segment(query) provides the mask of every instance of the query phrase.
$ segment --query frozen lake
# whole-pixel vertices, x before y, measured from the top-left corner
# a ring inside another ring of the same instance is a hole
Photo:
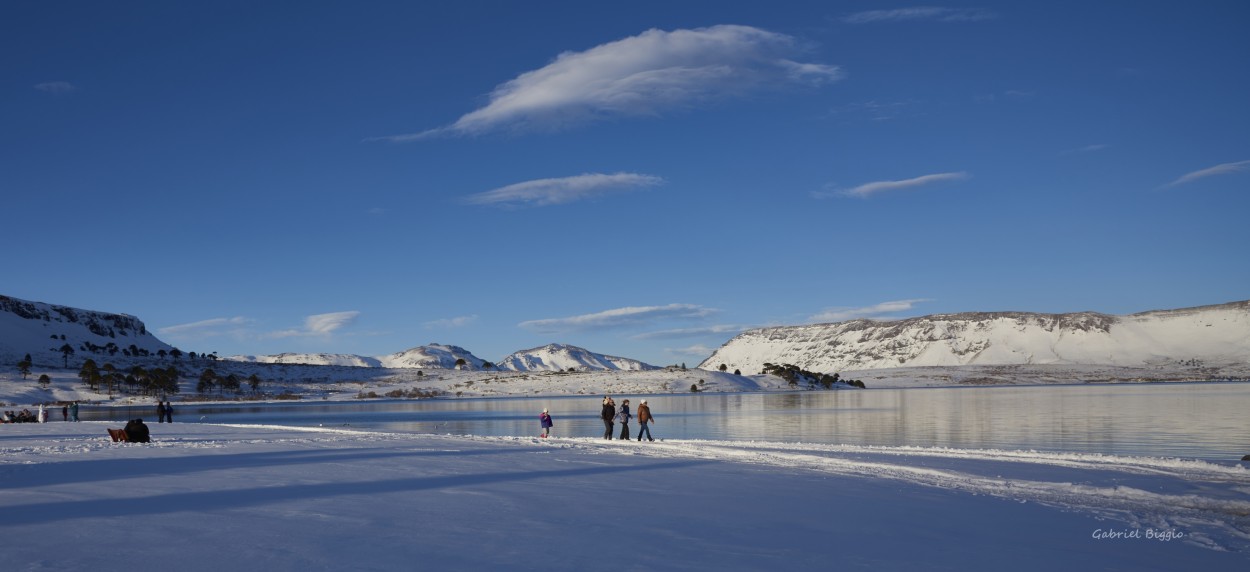
[[[859,390],[771,393],[614,396],[618,403],[630,397],[633,411],[644,396],[658,419],[651,429],[656,438],[777,441],[834,444],[1012,449],[1191,458],[1210,460],[1237,460],[1250,451],[1250,383],[1196,383],[1190,384],[1100,385]],[[602,396],[469,399],[385,400],[229,405],[178,405],[175,421],[341,427],[390,431],[505,436],[537,436],[539,411],[548,406],[555,420],[555,437],[599,437],[604,432],[598,413]],[[144,418],[159,438],[154,408],[83,408],[83,420]]]

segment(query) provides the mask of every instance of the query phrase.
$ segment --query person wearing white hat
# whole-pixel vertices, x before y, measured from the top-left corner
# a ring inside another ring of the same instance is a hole
[[[549,438],[553,426],[553,422],[552,418],[549,414],[547,408],[544,408],[540,416],[540,422],[542,429],[541,438]]]
[[[648,441],[654,441],[649,430],[648,423],[653,422],[654,418],[651,413],[646,399],[642,399],[638,407],[637,414],[637,418],[639,422],[638,437],[638,441],[641,441],[645,432]]]

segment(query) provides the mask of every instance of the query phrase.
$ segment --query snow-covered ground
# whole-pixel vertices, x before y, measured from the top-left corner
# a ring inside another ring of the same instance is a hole
[[[153,444],[114,444],[105,438],[106,423],[61,423],[0,425],[0,525],[5,565],[15,570],[353,570],[440,569],[454,570],[828,570],[849,567],[886,570],[1243,570],[1250,559],[1250,475],[1244,467],[1194,461],[1025,452],[694,441],[643,443],[586,439],[482,438],[193,424],[153,425]]]

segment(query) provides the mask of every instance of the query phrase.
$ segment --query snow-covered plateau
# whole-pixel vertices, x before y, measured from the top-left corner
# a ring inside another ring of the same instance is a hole
[[[1066,314],[1044,314],[1021,312],[987,312],[935,315],[889,321],[855,320],[840,323],[755,329],[741,333],[720,348],[699,367],[712,368],[721,365],[757,374],[765,363],[791,364],[817,372],[852,372],[870,378],[866,371],[900,368],[1010,366],[1094,366],[1094,371],[1108,372],[1100,381],[1167,378],[1178,374],[1181,379],[1243,377],[1250,359],[1250,300],[1226,304],[1116,316],[1089,312]],[[996,371],[1040,371],[1027,368],[991,370]]]

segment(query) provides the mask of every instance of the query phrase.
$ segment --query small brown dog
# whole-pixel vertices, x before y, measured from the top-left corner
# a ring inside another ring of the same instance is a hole
[[[128,438],[126,433],[124,429],[107,429],[109,435],[112,439],[113,442],[127,442]]]

